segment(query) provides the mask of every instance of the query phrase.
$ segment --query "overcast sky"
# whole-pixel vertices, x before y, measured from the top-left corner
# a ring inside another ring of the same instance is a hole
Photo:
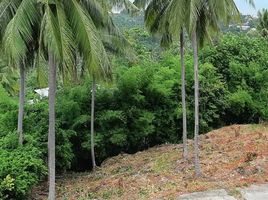
[[[263,8],[267,8],[268,10],[268,0],[257,0],[253,1],[255,2],[255,8],[250,7],[246,2],[245,4],[245,0],[235,0],[240,11],[241,12],[244,14],[248,14],[256,16],[257,15],[257,11]]]

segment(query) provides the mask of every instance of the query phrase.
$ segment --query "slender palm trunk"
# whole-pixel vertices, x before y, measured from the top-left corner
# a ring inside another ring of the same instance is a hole
[[[48,199],[51,200],[55,200],[56,193],[55,190],[55,108],[56,88],[56,66],[55,59],[52,53],[49,53],[49,124],[48,145],[48,153],[49,181],[49,195]]]
[[[186,98],[185,81],[185,71],[184,54],[184,36],[183,29],[181,29],[180,38],[180,48],[181,66],[181,89],[182,101],[183,119],[183,156],[184,160],[187,160],[188,158],[187,138],[187,125],[186,108]]]
[[[192,35],[192,42],[194,53],[194,75],[195,93],[195,120],[194,139],[194,150],[195,162],[195,166],[196,176],[200,176],[201,175],[201,171],[199,155],[200,151],[199,153],[199,79],[198,74],[199,76],[198,67],[198,53],[197,38],[196,31],[194,31]]]
[[[23,126],[24,112],[25,94],[25,81],[26,75],[25,68],[21,63],[20,68],[20,88],[19,105],[18,123],[18,127],[17,129],[19,136],[19,145],[22,145],[23,143]]]
[[[91,107],[91,153],[92,163],[93,171],[94,171],[96,167],[95,157],[94,144],[95,146],[94,141],[94,122],[95,106],[95,98],[96,88],[96,84],[94,76],[93,75],[92,82],[92,90]]]
[[[73,72],[72,75],[73,81],[76,85],[78,82],[78,69],[79,59],[78,52],[76,52],[76,58],[75,65],[73,65]]]

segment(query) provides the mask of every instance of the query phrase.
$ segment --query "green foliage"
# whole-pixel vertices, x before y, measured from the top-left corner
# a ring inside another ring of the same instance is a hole
[[[132,153],[157,145],[165,143],[177,143],[181,141],[182,133],[182,125],[180,63],[177,49],[170,50],[151,59],[150,48],[144,44],[136,47],[141,48],[140,55],[141,61],[130,67],[128,63],[119,58],[114,60],[114,84],[109,85],[101,83],[97,85],[95,116],[95,143],[96,159],[99,164],[105,159],[123,152]],[[233,123],[253,123],[268,119],[268,110],[267,106],[268,98],[268,43],[263,39],[244,36],[224,35],[215,46],[207,46],[200,53],[200,131],[204,133],[212,129]],[[26,104],[24,125],[25,137],[25,143],[23,147],[18,147],[16,129],[18,109],[16,99],[11,98],[4,89],[0,86],[0,147],[0,198],[7,199],[26,196],[29,190],[46,172],[43,162],[47,160],[48,106],[48,99],[40,100],[28,91],[27,98],[35,98],[35,104]],[[68,170],[82,171],[91,167],[90,141],[91,79],[86,79],[78,85],[74,85],[58,90],[56,109],[56,165],[59,173]],[[194,111],[194,96],[193,61],[191,52],[185,52],[188,132],[189,137],[193,137]],[[133,30],[139,36],[143,34],[138,30]],[[145,42],[147,37],[144,32]]]
[[[1,95],[0,102],[0,137],[6,134],[6,133],[14,131],[15,127],[16,129],[17,115],[17,110],[16,112],[17,106],[16,101],[12,98],[9,95],[4,88],[0,85],[0,97]]]
[[[0,184],[0,198],[3,199],[7,199],[10,197],[8,196],[10,195],[6,194],[5,193],[9,192],[8,193],[12,192],[15,188],[14,185],[15,187],[14,181],[16,180],[14,179],[9,175],[7,175]]]
[[[119,62],[114,74],[115,80],[114,85],[98,85],[96,96],[96,110],[95,129],[96,133],[95,142],[96,158],[99,163],[108,157],[124,152],[132,153],[158,144],[167,143],[178,143],[181,139],[181,125],[182,117],[180,99],[180,69],[178,57],[167,51],[163,56],[159,62],[146,61],[141,62],[137,65],[130,68]],[[87,80],[80,85],[64,89],[58,94],[57,109],[57,118],[59,122],[58,128],[66,133],[70,131],[73,133],[70,139],[72,150],[74,156],[72,160],[72,169],[79,170],[83,170],[90,167],[90,115],[91,81]],[[201,66],[200,74],[201,84],[201,103],[202,118],[201,131],[205,132],[215,127],[219,126],[223,123],[221,119],[226,107],[228,93],[226,84],[221,76],[213,65],[207,63]],[[186,55],[187,81],[187,93],[189,128],[189,134],[193,132],[191,124],[193,123],[193,84],[192,67],[193,63],[191,55]]]
[[[218,73],[222,75],[223,80],[227,85],[227,90],[229,91],[228,100],[226,104],[224,119],[225,123],[256,123],[260,121],[267,120],[267,99],[268,69],[267,58],[268,60],[268,44],[266,40],[257,37],[253,38],[243,35],[230,35],[230,34],[221,38],[221,41],[214,47],[206,47],[201,53],[201,62],[208,62],[217,68]]]
[[[221,125],[224,123],[221,118],[223,115],[228,104],[227,95],[228,97],[229,92],[228,92],[226,83],[223,81],[223,77],[218,73],[216,68],[210,64],[206,63],[200,67],[200,107],[201,121],[200,119],[201,127],[201,132],[205,132]]]
[[[41,152],[39,149],[27,143],[24,147],[18,147],[15,143],[17,144],[17,138],[15,134],[9,134],[6,136],[1,138],[0,141],[1,148],[0,153],[0,199],[23,199],[27,197],[29,191],[33,185],[38,183],[43,176],[46,175],[46,168],[42,159]]]
[[[27,105],[26,110],[25,125],[24,130],[31,138],[30,142],[31,142],[33,146],[38,147],[42,153],[43,157],[46,158],[47,156],[48,121],[48,103],[46,99],[45,100],[38,102],[32,105]],[[73,160],[72,145],[70,139],[75,133],[70,129],[65,130],[61,128],[65,126],[66,122],[62,118],[58,118],[56,122],[56,153],[57,159],[56,166],[59,171],[64,171],[70,168],[72,158]],[[60,113],[60,116],[64,116],[68,117],[69,112],[65,115]],[[69,107],[68,106],[66,110],[67,112]]]
[[[17,83],[18,77],[18,73],[15,69],[11,69],[13,68],[7,64],[6,60],[4,60],[2,55],[1,55],[0,55],[0,80],[1,88],[3,85],[3,87],[8,93],[13,95],[17,93],[19,88],[18,81]],[[1,51],[0,54],[1,54],[3,53]]]

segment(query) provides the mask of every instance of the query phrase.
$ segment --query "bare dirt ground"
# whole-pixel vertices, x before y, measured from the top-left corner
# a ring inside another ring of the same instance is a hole
[[[253,184],[262,184],[268,182],[268,125],[235,125],[213,131],[200,137],[201,163],[203,176],[199,178],[195,178],[193,158],[193,141],[189,141],[189,151],[191,152],[189,162],[182,161],[182,145],[164,145],[131,155],[124,154],[111,158],[104,162],[100,168],[94,173],[89,173],[69,174],[62,178],[57,180],[57,199],[76,200],[101,199],[125,200],[160,199],[176,199],[179,195],[187,193],[217,189],[224,189],[231,195],[239,199],[241,195],[236,187],[246,187]],[[45,192],[41,185],[33,190],[33,199],[44,199]]]

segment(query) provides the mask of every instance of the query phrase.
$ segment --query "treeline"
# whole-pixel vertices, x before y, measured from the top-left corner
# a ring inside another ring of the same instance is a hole
[[[100,164],[105,159],[123,152],[134,153],[152,146],[165,143],[179,143],[182,139],[182,112],[180,102],[181,97],[180,88],[180,65],[177,48],[171,49],[152,60],[150,50],[143,46],[137,45],[140,62],[131,67],[127,61],[116,58],[113,63],[114,69],[114,84],[97,84],[96,101],[95,128],[96,132],[95,147],[97,163]],[[268,94],[267,90],[268,82],[268,45],[265,39],[245,36],[224,35],[215,46],[206,46],[200,53],[200,132],[204,133],[214,128],[235,123],[255,123],[266,120],[268,116]],[[48,99],[36,100],[34,104],[27,104],[24,124],[25,140],[23,146],[18,146],[16,129],[17,125],[17,102],[1,88],[0,113],[0,176],[3,181],[0,184],[0,198],[21,198],[26,197],[31,187],[46,175],[48,119]],[[58,172],[62,173],[67,170],[82,171],[91,168],[90,140],[91,80],[89,78],[78,85],[58,90],[56,109],[56,164]],[[188,51],[185,56],[186,70],[187,115],[189,137],[193,137],[194,112],[193,67],[192,51]],[[31,92],[27,97],[38,99]]]

